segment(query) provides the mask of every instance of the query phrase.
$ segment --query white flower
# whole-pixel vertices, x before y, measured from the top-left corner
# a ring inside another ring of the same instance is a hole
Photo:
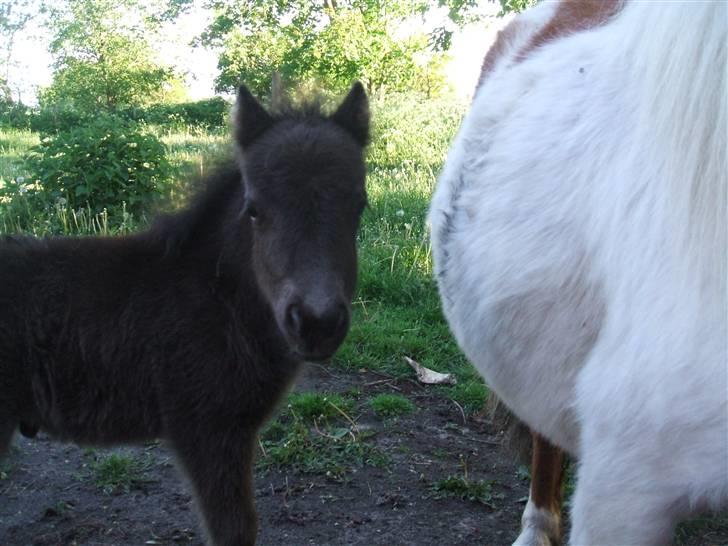
[[[24,181],[25,180],[23,176],[18,176],[16,179],[16,180],[18,184],[22,184]]]

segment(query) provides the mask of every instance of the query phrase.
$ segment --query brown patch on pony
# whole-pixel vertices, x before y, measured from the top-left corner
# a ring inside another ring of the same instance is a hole
[[[535,432],[531,434],[533,441],[531,499],[536,507],[548,510],[560,516],[562,496],[562,487],[564,471],[564,455],[562,451]]]
[[[535,32],[533,36],[514,58],[514,64],[523,61],[534,50],[552,41],[605,24],[610,19],[619,12],[624,4],[625,0],[562,0],[550,20],[541,28]],[[476,92],[487,78],[493,71],[498,61],[508,53],[524,24],[523,20],[516,18],[497,34],[497,38],[488,51],[483,61],[479,78],[476,88]]]
[[[506,54],[509,49],[511,44],[515,39],[522,24],[517,18],[509,23],[506,27],[499,31],[495,41],[488,51],[482,63],[480,75],[476,87],[476,92],[489,75],[492,73],[499,59]]]
[[[518,55],[518,60],[523,60],[534,50],[552,41],[594,28],[603,25],[619,12],[624,4],[624,0],[562,0],[556,10],[550,21],[532,37],[528,44]]]

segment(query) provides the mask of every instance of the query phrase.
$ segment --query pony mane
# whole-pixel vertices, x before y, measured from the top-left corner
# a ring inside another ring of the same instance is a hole
[[[229,212],[231,197],[238,193],[242,197],[243,190],[240,178],[240,170],[235,161],[229,159],[222,162],[213,169],[211,173],[199,179],[192,184],[200,187],[192,195],[187,206],[172,213],[160,215],[153,224],[150,230],[150,235],[164,246],[166,255],[178,254],[189,241],[204,230],[209,233],[209,226],[216,226],[220,224],[220,220]]]
[[[297,120],[311,118],[324,118],[325,116],[323,105],[325,100],[319,95],[313,95],[300,100],[295,100],[289,99],[282,101],[271,108],[271,114],[276,122],[292,119]]]
[[[675,226],[686,226],[684,232],[675,234],[685,251],[691,253],[710,271],[717,271],[724,284],[726,275],[726,208],[728,201],[727,183],[728,163],[726,157],[728,125],[726,93],[727,42],[726,23],[728,12],[725,2],[676,2],[660,10],[653,10],[649,2],[631,2],[626,4],[622,19],[625,28],[618,35],[634,37],[631,43],[624,44],[629,54],[637,57],[629,77],[644,82],[639,91],[641,118],[639,140],[643,150],[662,161],[657,167],[657,177],[669,186],[665,205],[673,217]],[[688,19],[693,21],[699,33],[686,32],[685,23]]]

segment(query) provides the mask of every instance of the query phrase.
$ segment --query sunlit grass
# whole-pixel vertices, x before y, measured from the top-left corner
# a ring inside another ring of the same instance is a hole
[[[168,158],[173,165],[177,166],[182,176],[204,176],[208,169],[212,167],[215,159],[230,154],[230,138],[227,130],[222,130],[211,132],[206,132],[191,128],[180,130],[170,131],[158,126],[155,131],[163,143],[167,146]]]
[[[39,142],[39,135],[28,130],[10,129],[0,129],[0,180],[5,182],[18,177],[26,177],[27,173],[24,169],[22,163],[22,158],[28,150]]]

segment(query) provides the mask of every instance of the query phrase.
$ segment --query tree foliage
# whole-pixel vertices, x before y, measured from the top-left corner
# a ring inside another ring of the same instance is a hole
[[[449,45],[449,31],[441,27],[430,35],[421,30],[424,17],[433,7],[447,7],[451,21],[461,24],[468,20],[466,13],[476,5],[474,0],[211,0],[208,5],[216,13],[212,22],[199,39],[200,44],[222,47],[219,62],[220,74],[216,81],[218,90],[231,92],[242,80],[259,95],[269,92],[272,72],[278,72],[283,78],[300,83],[315,80],[334,91],[342,91],[355,79],[361,80],[370,92],[381,91],[418,90],[429,94],[438,92],[445,84],[442,70],[445,58],[443,52]]]
[[[499,0],[501,7],[501,15],[513,12],[520,12],[536,4],[539,0]]]
[[[152,8],[159,5],[133,0],[65,0],[55,6],[51,24],[54,37],[50,47],[55,59],[54,77],[51,86],[42,92],[40,97],[42,106],[59,106],[90,112],[100,109],[113,110],[129,105],[143,105],[158,101],[179,88],[179,80],[171,69],[160,64],[156,59],[150,40],[161,10]]]

